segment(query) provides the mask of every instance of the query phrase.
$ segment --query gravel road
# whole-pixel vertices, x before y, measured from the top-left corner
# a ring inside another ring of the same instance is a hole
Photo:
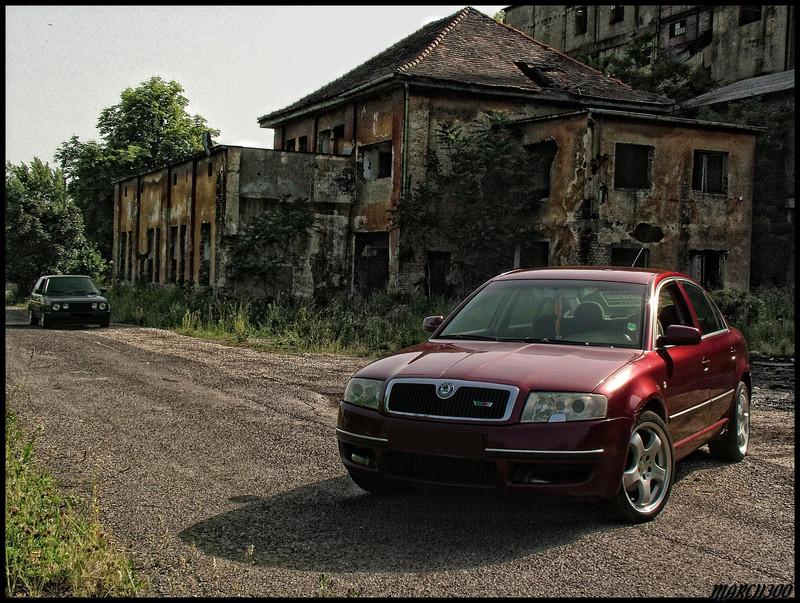
[[[6,386],[21,384],[26,393],[13,404],[24,426],[43,429],[37,444],[39,458],[66,487],[84,495],[97,488],[102,521],[158,595],[382,596],[709,596],[715,583],[794,583],[794,372],[756,365],[751,454],[740,464],[714,462],[704,448],[679,464],[670,503],[656,521],[640,526],[618,525],[605,520],[592,503],[418,489],[389,499],[368,496],[350,482],[339,461],[335,439],[336,401],[351,373],[367,362],[362,359],[320,354],[289,355],[258,352],[177,335],[168,331],[112,325],[111,329],[69,328],[46,331],[26,325],[25,312],[6,309]]]

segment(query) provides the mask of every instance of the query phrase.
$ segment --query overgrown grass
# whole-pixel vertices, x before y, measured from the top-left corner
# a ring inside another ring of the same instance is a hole
[[[6,577],[5,596],[129,596],[140,594],[145,586],[135,578],[130,560],[116,551],[97,519],[98,511],[96,499],[91,500],[90,509],[86,510],[78,499],[62,494],[53,478],[36,465],[34,454],[34,439],[26,436],[9,407],[9,402],[22,393],[17,390],[6,391],[6,440],[5,557]]]
[[[794,312],[795,308],[795,292],[793,287],[782,287],[766,286],[757,288],[751,292],[743,292],[730,289],[724,289],[710,292],[712,296],[729,323],[742,331],[748,343],[749,350],[752,356],[795,356]]]
[[[200,337],[226,340],[232,343],[270,350],[301,352],[326,352],[370,356],[382,354],[423,341],[427,335],[421,328],[422,319],[427,315],[448,314],[460,300],[449,298],[401,297],[378,294],[367,297],[338,298],[325,304],[305,302],[284,298],[268,302],[252,300],[215,300],[209,292],[186,291],[176,288],[117,287],[109,291],[114,321],[172,329],[180,333]],[[750,351],[755,355],[780,356],[794,355],[794,288],[765,287],[748,293],[728,289],[711,292],[728,320],[745,334]]]
[[[188,335],[218,339],[262,349],[298,352],[323,352],[362,355],[378,355],[423,341],[427,335],[421,327],[422,319],[428,315],[447,314],[459,301],[443,298],[400,298],[383,294],[366,297],[339,298],[324,304],[283,298],[270,301],[248,300],[214,300],[210,294],[182,290],[178,288],[154,289],[138,287],[117,287],[109,291],[113,321],[166,328]]]

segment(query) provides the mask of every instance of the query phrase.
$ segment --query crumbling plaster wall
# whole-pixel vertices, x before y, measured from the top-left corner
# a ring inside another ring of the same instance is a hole
[[[582,234],[589,234],[592,240],[589,261],[595,264],[609,263],[611,246],[644,246],[650,253],[649,266],[689,272],[688,255],[691,250],[718,250],[727,252],[725,286],[747,290],[749,283],[750,233],[752,206],[752,176],[755,140],[752,134],[710,128],[677,126],[594,115],[527,123],[522,126],[523,143],[528,144],[550,139],[559,145],[551,170],[551,194],[541,217],[542,225],[551,242],[551,264],[579,264],[579,241]],[[653,146],[652,185],[649,189],[617,189],[614,184],[615,152],[617,142]],[[726,194],[709,194],[691,190],[694,150],[722,151],[728,153]],[[659,242],[638,242],[632,234],[641,223],[662,229],[663,237]]]

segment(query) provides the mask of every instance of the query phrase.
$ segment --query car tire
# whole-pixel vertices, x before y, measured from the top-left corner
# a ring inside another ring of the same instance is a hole
[[[651,521],[662,511],[668,500],[674,477],[675,464],[672,438],[666,425],[659,415],[651,411],[644,411],[637,418],[631,431],[625,463],[621,477],[619,492],[607,502],[613,518],[629,523],[640,523]]]
[[[750,433],[750,397],[746,383],[739,382],[730,410],[728,427],[724,434],[719,438],[709,442],[709,450],[712,457],[718,460],[730,462],[738,462],[743,460],[747,453]]]
[[[31,326],[35,326],[38,322],[38,320],[31,309],[29,309],[29,323]]]

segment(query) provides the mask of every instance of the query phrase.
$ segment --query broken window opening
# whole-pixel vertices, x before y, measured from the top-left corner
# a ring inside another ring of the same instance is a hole
[[[687,34],[686,33],[686,20],[683,20],[672,23],[670,26],[669,33],[669,37],[672,38]]]
[[[213,173],[213,166],[212,162],[208,162],[207,169],[207,175],[210,179],[212,177]]]
[[[128,189],[126,185],[124,188],[124,197],[127,197],[128,193]]]
[[[740,26],[756,22],[761,20],[762,5],[747,5],[745,6],[740,6],[739,17],[739,24]]]
[[[126,271],[125,260],[127,255],[128,237],[128,232],[123,232],[120,236],[119,246],[117,252],[117,258],[118,274],[119,278],[125,280],[126,276]]]
[[[185,253],[186,245],[186,239],[187,225],[179,225],[179,234],[177,254],[177,277],[176,282],[183,285],[185,278],[185,265],[186,257]]]
[[[301,136],[298,140],[298,151],[303,152],[307,152],[308,150],[308,136]]]
[[[199,284],[206,286],[210,284],[211,245],[211,224],[207,222],[201,223],[200,242],[200,248],[201,258],[199,276]]]
[[[614,266],[635,267],[643,268],[649,267],[649,249],[641,247],[611,246],[611,254],[610,265]]]
[[[727,251],[723,250],[694,250],[690,252],[690,275],[707,289],[714,289],[723,287],[724,281],[724,267]]]
[[[694,154],[692,184],[692,189],[700,192],[716,194],[721,194],[727,192],[727,160],[728,154],[724,152],[706,151],[695,150]]]
[[[549,264],[549,241],[529,241],[517,246],[515,256],[514,268],[534,268],[547,267]]]
[[[447,278],[450,268],[451,255],[449,252],[437,251],[428,251],[426,259],[425,274],[428,296],[446,295],[447,291]]]
[[[654,147],[646,145],[615,143],[615,165],[614,184],[615,188],[638,189],[650,189],[652,184],[652,164]]]
[[[332,152],[335,154],[342,154],[344,150],[343,146],[344,144],[344,124],[335,126],[332,130]]]
[[[295,151],[295,139],[293,138],[285,141],[284,150],[287,151]]]
[[[154,238],[153,267],[153,283],[160,283],[161,245],[161,228],[156,228]]]
[[[361,147],[359,153],[363,165],[362,174],[364,180],[369,181],[391,177],[392,175],[392,144],[390,140],[382,143]]]
[[[544,199],[550,197],[551,183],[551,170],[554,159],[558,150],[558,146],[554,140],[546,140],[546,141],[524,146],[527,152],[531,162],[531,170],[530,174],[534,190],[534,196],[538,199]]]
[[[619,23],[624,21],[624,5],[615,5],[611,7],[610,18],[609,23],[612,24]]]
[[[178,230],[178,226],[171,226],[168,232],[167,253],[168,262],[167,267],[167,281],[170,282],[175,283],[177,278],[177,255],[178,245],[177,247]]]
[[[177,183],[177,173],[173,173],[172,183],[174,187]]]
[[[581,35],[586,34],[588,29],[587,6],[576,6],[575,9],[575,22],[574,20],[575,35]]]
[[[373,233],[355,233],[354,282],[354,288],[363,293],[385,290],[388,284],[389,274],[389,232],[375,232]]]

